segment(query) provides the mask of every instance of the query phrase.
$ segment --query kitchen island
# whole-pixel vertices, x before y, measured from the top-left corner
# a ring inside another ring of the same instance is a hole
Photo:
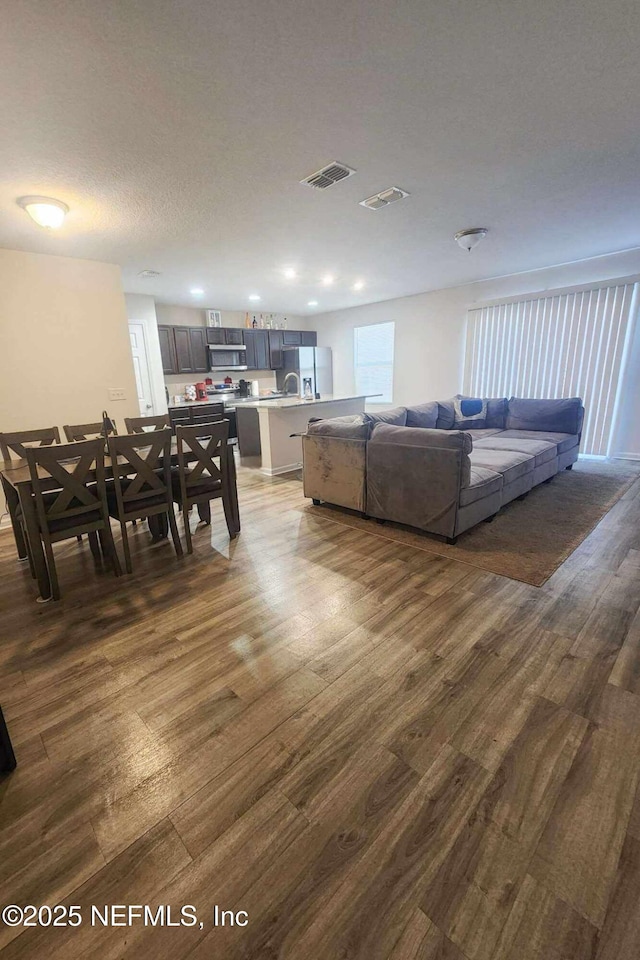
[[[299,469],[302,462],[302,445],[300,436],[291,435],[305,433],[309,419],[313,417],[322,419],[363,413],[367,396],[328,396],[321,399],[303,399],[297,396],[276,399],[246,400],[236,408],[240,454],[244,465],[256,467],[269,476],[275,476]]]

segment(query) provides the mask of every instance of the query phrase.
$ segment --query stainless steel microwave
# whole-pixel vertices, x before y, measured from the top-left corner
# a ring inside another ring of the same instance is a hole
[[[208,344],[210,370],[247,370],[246,346],[242,345],[220,344]]]

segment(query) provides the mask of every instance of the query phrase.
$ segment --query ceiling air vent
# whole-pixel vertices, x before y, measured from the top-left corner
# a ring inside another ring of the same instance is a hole
[[[309,185],[317,189],[325,189],[336,183],[353,175],[356,171],[336,161],[332,161],[331,163],[315,173],[301,180],[300,183]]]
[[[358,203],[363,206],[369,209],[376,210],[402,199],[410,195],[407,191],[405,191],[398,187],[391,187]]]
[[[151,279],[160,276],[160,273],[161,272],[149,269],[146,269],[138,273],[139,278]]]

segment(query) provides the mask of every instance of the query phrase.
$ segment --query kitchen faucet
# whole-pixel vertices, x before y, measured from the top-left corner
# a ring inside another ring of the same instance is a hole
[[[302,397],[301,390],[301,384],[299,375],[295,371],[291,371],[284,376],[283,385],[283,391],[286,395],[287,391],[287,383],[290,377],[294,377],[297,383],[297,395]]]

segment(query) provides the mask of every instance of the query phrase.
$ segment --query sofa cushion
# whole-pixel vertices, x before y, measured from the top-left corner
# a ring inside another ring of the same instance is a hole
[[[467,433],[462,431],[441,431],[433,429],[401,427],[385,424],[378,424],[373,427],[371,439],[379,442],[448,448],[461,449],[466,453],[470,453],[473,445],[471,436]]]
[[[457,396],[454,400],[454,429],[471,429],[478,428],[486,428],[487,402],[484,398],[474,398]]]
[[[455,398],[444,401],[437,401],[438,405],[438,418],[436,424],[436,428],[439,429],[449,430],[453,429],[455,417],[454,406],[454,402]]]
[[[371,424],[365,414],[358,414],[321,420],[310,421],[307,428],[308,434],[317,435],[332,436],[337,438],[353,440],[368,440],[371,428]]]
[[[524,439],[533,439],[556,444],[558,454],[563,453],[579,444],[579,440],[577,435],[547,431],[509,430],[505,430],[499,435],[505,438]]]
[[[407,421],[407,408],[403,407],[397,407],[378,412],[374,414],[365,414],[370,423],[388,423],[393,425],[402,426],[406,425]]]
[[[513,451],[496,450],[483,447],[473,449],[470,455],[471,467],[482,466],[503,476],[505,486],[522,476],[534,470],[535,458],[524,454]]]
[[[418,427],[432,429],[436,428],[439,404],[435,401],[406,408],[406,427]]]
[[[461,489],[459,500],[460,506],[466,506],[492,494],[498,492],[502,489],[504,480],[501,474],[482,466],[472,465],[470,475],[470,481],[468,486]]]
[[[533,456],[535,460],[535,468],[557,457],[557,449],[556,444],[531,438],[521,439],[504,437],[504,435],[499,434],[496,436],[474,441],[474,449],[487,448],[498,450],[509,450],[527,455]]]
[[[507,398],[489,398],[487,401],[487,414],[486,421],[487,427],[493,428],[504,429],[506,424],[506,419],[508,407],[508,403]]]
[[[576,435],[580,432],[582,416],[582,403],[580,398],[546,399],[528,399],[511,397],[508,402],[508,411],[506,423],[506,429],[546,431]]]

